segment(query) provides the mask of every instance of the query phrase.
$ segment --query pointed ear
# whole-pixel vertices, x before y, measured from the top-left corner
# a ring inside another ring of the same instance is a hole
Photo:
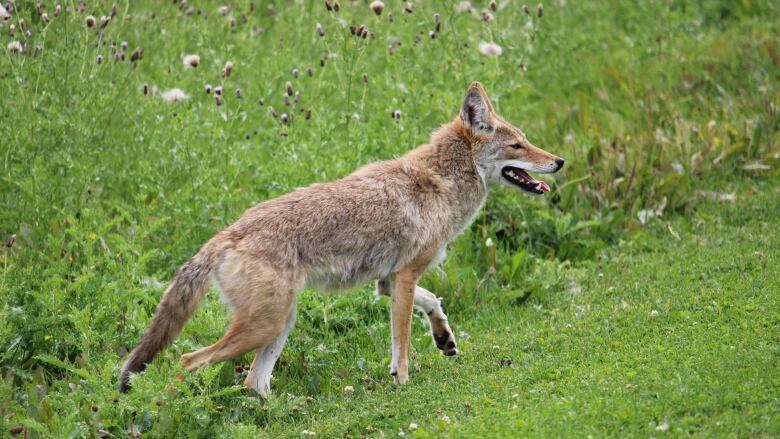
[[[464,125],[473,132],[489,133],[493,131],[492,116],[493,112],[493,108],[482,85],[478,82],[473,82],[464,97],[460,113],[461,119]]]

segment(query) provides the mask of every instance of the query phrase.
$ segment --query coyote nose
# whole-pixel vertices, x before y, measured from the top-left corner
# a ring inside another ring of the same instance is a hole
[[[556,157],[555,162],[557,166],[556,171],[560,170],[563,166],[565,164],[565,160],[561,158],[557,158]]]

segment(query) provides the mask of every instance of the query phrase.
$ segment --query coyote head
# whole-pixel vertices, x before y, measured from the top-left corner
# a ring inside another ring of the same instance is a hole
[[[564,160],[531,144],[523,132],[506,121],[496,113],[482,85],[478,82],[473,82],[465,95],[459,116],[455,121],[463,126],[461,131],[470,145],[475,161],[480,173],[487,183],[502,183],[532,194],[540,195],[551,190],[547,183],[533,179],[527,171],[542,173],[555,173],[563,167]]]

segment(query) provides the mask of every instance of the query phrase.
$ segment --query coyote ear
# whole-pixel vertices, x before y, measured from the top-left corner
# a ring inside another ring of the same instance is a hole
[[[492,123],[492,118],[493,108],[482,85],[478,81],[471,84],[464,98],[461,109],[460,114],[461,119],[464,125],[474,133],[480,132],[487,133],[492,132],[493,128]]]

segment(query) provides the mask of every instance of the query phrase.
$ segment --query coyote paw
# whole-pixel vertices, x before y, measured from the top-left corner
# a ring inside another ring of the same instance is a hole
[[[449,329],[447,329],[439,334],[434,332],[433,335],[437,348],[441,350],[444,355],[448,356],[452,356],[458,354],[457,347],[454,336]]]

